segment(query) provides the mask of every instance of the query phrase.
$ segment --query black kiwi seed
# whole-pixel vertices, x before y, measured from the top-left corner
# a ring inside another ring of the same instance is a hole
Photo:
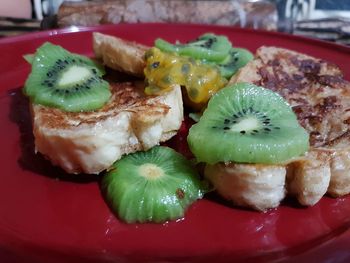
[[[215,42],[213,38],[209,38],[203,45],[203,47],[210,48],[211,48],[212,44]]]
[[[227,124],[231,121],[229,119],[225,119],[224,122],[226,124]]]
[[[271,129],[269,128],[264,128],[265,131],[271,131]]]
[[[227,130],[231,129],[229,128],[231,127],[227,127],[227,126],[222,129]]]
[[[242,134],[245,134],[246,132],[244,130],[239,132]]]

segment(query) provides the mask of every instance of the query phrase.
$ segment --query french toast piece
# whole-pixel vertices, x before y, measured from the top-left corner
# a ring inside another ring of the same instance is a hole
[[[206,165],[204,173],[206,178],[208,178],[214,186],[217,191],[226,199],[231,201],[235,204],[239,206],[249,207],[261,211],[278,206],[280,202],[285,196],[286,191],[285,187],[286,177],[286,167],[282,165],[243,164],[233,163],[219,163],[212,165]]]
[[[329,163],[330,159],[330,152],[315,149],[315,150],[308,152],[304,157],[297,161],[292,162],[287,165],[287,171],[286,186],[288,194],[291,195],[296,196],[300,204],[308,206],[316,204],[320,199],[326,192],[329,186],[330,178],[330,167]]]
[[[145,96],[142,87],[129,83],[119,83],[111,84],[112,96],[108,103],[102,108],[96,111],[75,113],[62,111],[58,109],[32,104],[31,109],[36,150],[49,159],[53,164],[62,167],[67,173],[81,173],[96,174],[108,168],[123,155],[137,151],[146,150],[174,136],[181,125],[183,118],[183,109],[180,85],[160,96]]]
[[[133,42],[124,40],[117,37],[103,34],[102,33],[94,32],[93,35],[93,48],[97,59],[101,59],[104,64],[109,67],[116,70],[131,74],[137,76],[144,76],[143,72],[145,65],[144,55],[146,51],[149,47]]]
[[[263,46],[257,50],[255,58],[244,67],[231,79],[229,83],[249,82],[272,90],[278,93],[288,101],[296,115],[300,123],[310,133],[310,150],[306,155],[285,165],[287,169],[286,186],[288,194],[296,196],[301,205],[314,205],[326,192],[334,197],[350,194],[350,132],[349,128],[350,120],[350,83],[343,79],[341,70],[335,65],[307,55],[281,48]],[[255,209],[258,205],[266,208],[271,200],[267,201],[267,205],[261,204],[261,200],[256,200],[256,204],[244,204]],[[246,176],[250,176],[251,165],[247,165],[247,169],[240,168],[245,171]],[[231,164],[227,166],[226,173],[232,172]],[[270,167],[272,175],[275,169]],[[269,185],[269,179],[264,182]],[[256,169],[260,169],[258,163]]]

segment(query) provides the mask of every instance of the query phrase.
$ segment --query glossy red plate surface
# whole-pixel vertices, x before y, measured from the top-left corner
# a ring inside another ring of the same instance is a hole
[[[105,203],[99,190],[98,177],[68,176],[45,160],[33,153],[33,142],[26,99],[22,96],[20,90],[30,70],[29,65],[22,59],[22,55],[34,52],[37,47],[45,41],[56,43],[74,52],[92,56],[91,31],[99,31],[142,43],[151,45],[156,37],[163,37],[170,41],[192,39],[205,32],[211,32],[227,35],[236,46],[246,47],[252,51],[262,45],[272,45],[289,48],[331,61],[340,66],[344,72],[347,79],[350,79],[350,49],[345,47],[323,42],[279,34],[221,27],[186,25],[146,24],[144,25],[129,25],[107,26],[83,29],[44,32],[0,40],[0,123],[1,127],[0,146],[1,165],[0,182],[0,262],[9,262],[269,262],[273,261],[294,262],[350,262],[350,196],[336,199],[325,197],[314,207],[306,208],[297,207],[293,202],[287,202],[277,209],[262,213],[233,208],[213,196],[209,196],[190,207],[184,220],[158,225],[153,224],[129,225],[122,223],[112,214]]]

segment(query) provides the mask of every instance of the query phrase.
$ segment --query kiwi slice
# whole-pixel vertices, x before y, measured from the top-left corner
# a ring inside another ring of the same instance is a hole
[[[154,222],[159,223],[174,219],[182,218],[187,208],[196,200],[202,198],[205,191],[204,183],[199,180],[196,170],[187,159],[169,147],[160,146],[156,146],[146,152],[139,152],[132,154],[126,156],[114,164],[112,169],[102,178],[102,187],[108,201],[112,210],[118,214],[119,218],[128,223],[142,222]]]
[[[102,75],[105,73],[102,67],[98,65],[93,61],[81,55],[71,53],[59,46],[54,45],[50,43],[44,43],[33,56],[26,56],[26,60],[32,64],[32,71],[25,84],[24,93],[31,98],[33,103],[61,109],[65,111],[74,112],[95,110],[103,106],[109,99],[111,95],[108,82],[102,80]]]
[[[188,42],[187,45],[190,46],[202,48],[205,48],[209,50],[222,52],[227,54],[230,50],[232,48],[232,44],[231,43],[226,36],[218,35],[216,35],[212,33],[207,33],[197,38],[196,40]]]
[[[222,76],[228,79],[232,77],[236,72],[254,58],[253,54],[249,51],[247,49],[241,48],[232,48],[226,58],[222,61],[216,64],[219,68]]]
[[[204,34],[195,40],[190,42],[186,44],[172,44],[162,39],[157,39],[155,42],[155,46],[161,50],[167,52],[176,53],[180,55],[189,56],[196,59],[218,62],[224,60],[232,46],[229,40],[224,36],[217,36],[213,34]]]
[[[22,57],[30,64],[32,64],[35,56],[34,54],[27,54]]]
[[[211,99],[199,122],[190,128],[188,139],[189,147],[199,162],[205,162],[211,164],[220,162],[257,163],[273,164],[280,163],[305,153],[308,149],[308,134],[299,124],[295,115],[290,107],[281,96],[270,90],[247,83],[240,83],[235,85],[229,86],[224,88],[215,94]]]

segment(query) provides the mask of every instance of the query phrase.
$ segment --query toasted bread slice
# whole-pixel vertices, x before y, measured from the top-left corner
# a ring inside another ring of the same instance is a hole
[[[143,71],[145,66],[145,61],[144,56],[146,51],[149,47],[133,42],[127,41],[116,37],[95,32],[93,35],[93,48],[97,59],[101,59],[104,64],[109,67],[113,69],[131,74],[137,76],[142,76],[144,75]]]
[[[36,150],[48,158],[52,163],[61,167],[68,173],[81,173],[96,174],[108,168],[125,154],[148,149],[174,136],[181,125],[183,118],[183,107],[180,87],[177,86],[169,92],[159,96],[143,96],[143,87],[127,83],[111,84],[112,97],[104,107],[96,111],[76,113],[65,112],[58,109],[32,104],[31,108]]]
[[[304,156],[285,164],[287,170],[286,187],[288,194],[296,196],[300,203],[304,205],[314,205],[326,192],[335,197],[350,193],[350,133],[349,129],[350,119],[350,83],[343,79],[341,70],[335,65],[307,55],[281,48],[271,47],[262,47],[257,50],[255,58],[243,68],[231,79],[229,83],[248,82],[273,90],[283,96],[290,104],[300,123],[310,133],[310,151]],[[247,199],[243,202],[231,197],[232,202],[262,210],[278,205],[273,195],[271,199],[267,194],[256,199],[255,203]],[[274,174],[279,165],[274,166],[262,166],[257,163],[254,173],[260,172]],[[240,172],[245,171],[245,177],[253,177],[251,165],[240,164]],[[232,164],[227,164],[222,168],[222,164],[218,164],[221,170],[225,170],[223,174],[237,173],[232,168]],[[274,183],[267,178],[264,182],[267,186]],[[226,189],[222,194],[227,196]],[[265,198],[264,205],[260,202]],[[244,191],[242,195],[248,194]],[[282,201],[283,196],[279,195]]]
[[[249,207],[258,210],[263,211],[270,208],[278,206],[280,202],[285,196],[286,191],[285,187],[286,177],[286,167],[283,165],[274,165],[225,163],[219,163],[212,165],[206,165],[204,173],[206,178],[209,179],[217,191],[226,199],[231,201],[239,206]]]

